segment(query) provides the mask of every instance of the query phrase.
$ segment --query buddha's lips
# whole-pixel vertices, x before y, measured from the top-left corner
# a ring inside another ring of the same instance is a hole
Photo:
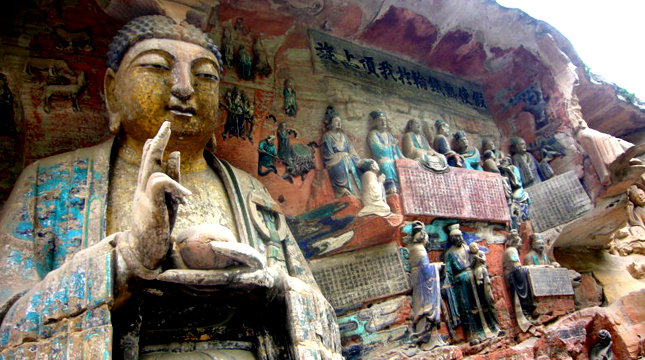
[[[167,107],[167,110],[176,115],[191,117],[195,115],[196,115],[196,111],[194,108],[190,107],[185,107],[176,105],[172,105]]]

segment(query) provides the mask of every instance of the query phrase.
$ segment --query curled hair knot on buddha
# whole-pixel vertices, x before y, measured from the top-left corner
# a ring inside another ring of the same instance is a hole
[[[178,23],[168,17],[160,15],[149,15],[136,18],[127,23],[122,29],[118,31],[109,47],[107,55],[107,66],[116,72],[118,69],[123,58],[129,49],[138,42],[149,39],[167,39],[184,41],[198,45],[203,47],[212,53],[217,58],[220,72],[222,71],[222,62],[221,55],[216,44],[204,33],[196,27],[185,22]]]

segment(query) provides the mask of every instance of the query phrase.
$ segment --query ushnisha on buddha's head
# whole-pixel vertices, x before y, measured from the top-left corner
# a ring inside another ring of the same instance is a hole
[[[167,147],[169,151],[181,151],[182,161],[201,156],[204,147],[212,137],[218,105],[219,84],[221,73],[221,56],[215,44],[199,29],[184,22],[179,23],[168,17],[156,15],[136,18],[124,26],[114,38],[108,53],[108,68],[105,75],[105,94],[110,120],[110,131],[120,134],[123,145],[140,152],[146,140],[154,137],[164,121],[171,122],[171,137]]]

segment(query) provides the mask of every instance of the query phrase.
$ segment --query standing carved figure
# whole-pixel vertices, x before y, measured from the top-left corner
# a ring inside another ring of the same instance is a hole
[[[485,253],[481,250],[476,242],[472,242],[469,247],[469,249],[475,280],[478,288],[480,287],[484,289],[483,293],[484,293],[486,297],[489,304],[493,304],[494,300],[492,290],[492,286],[491,282],[490,277],[486,263],[486,257]]]
[[[450,166],[459,167],[463,167],[464,165],[462,157],[459,154],[452,150],[449,142],[450,132],[450,126],[446,121],[442,119],[438,119],[435,123],[435,127],[436,133],[434,141],[434,149],[438,152],[446,157]]]
[[[497,332],[497,320],[491,303],[485,294],[483,287],[478,287],[476,282],[470,257],[470,253],[458,224],[449,226],[449,238],[452,246],[445,252],[446,277],[457,300],[459,313],[461,322],[465,329],[468,339],[474,344],[478,343],[485,339],[493,337]]]
[[[244,45],[240,45],[238,52],[238,69],[240,78],[244,80],[252,80],[254,75],[253,72],[253,65],[252,56],[250,52],[246,48]]]
[[[544,179],[538,168],[538,163],[534,156],[529,152],[527,150],[527,146],[525,140],[519,137],[515,137],[511,139],[510,149],[513,164],[519,168],[520,172],[520,177],[524,187],[528,187],[534,184],[540,183]]]
[[[231,32],[229,28],[224,28],[222,38],[222,57],[223,65],[227,67],[234,67],[234,61],[235,57],[234,52],[234,46],[232,41]]]
[[[269,63],[268,58],[267,51],[258,37],[254,38],[252,47],[253,53],[253,61],[254,69],[255,73],[261,76],[268,76],[271,72],[271,67]]]
[[[481,157],[479,151],[476,147],[470,146],[469,141],[464,131],[460,131],[455,134],[455,140],[458,145],[458,152],[461,156],[464,162],[465,168],[475,170],[482,170],[480,163]]]
[[[296,117],[298,106],[297,108],[296,92],[293,87],[293,83],[291,79],[286,79],[284,82],[284,92],[283,90],[284,98],[284,110],[286,115],[292,117]]]
[[[429,263],[428,256],[425,246],[428,241],[428,235],[422,222],[416,220],[412,226],[412,231],[404,240],[407,244],[411,272],[410,277],[412,285],[412,317],[413,331],[411,337],[412,341],[420,345],[422,350],[428,350],[445,344],[438,331],[441,326],[441,293],[440,274],[444,266],[444,263]]]
[[[503,256],[503,271],[505,280],[508,287],[515,312],[516,319],[521,330],[526,333],[532,323],[526,318],[532,314],[536,307],[533,301],[529,285],[528,274],[527,269],[521,266],[519,251],[522,245],[522,240],[516,229],[510,229],[506,242],[506,249]]]
[[[388,129],[387,119],[384,113],[379,111],[373,111],[370,115],[373,122],[373,128],[368,135],[368,143],[372,153],[373,158],[378,162],[381,172],[386,175],[385,189],[388,194],[397,193],[398,179],[394,161],[403,157],[398,146],[397,141]]]
[[[321,148],[323,160],[328,171],[336,197],[340,197],[351,194],[356,195],[360,194],[362,187],[358,169],[363,162],[358,156],[350,139],[342,130],[342,122],[341,118],[332,108],[328,107],[324,122],[326,131],[322,137]]]
[[[449,167],[445,156],[435,151],[429,144],[426,138],[421,132],[421,125],[419,121],[415,119],[410,119],[406,125],[405,129],[405,133],[402,139],[402,152],[405,157],[416,160],[425,168],[437,173],[442,173],[448,171]]]

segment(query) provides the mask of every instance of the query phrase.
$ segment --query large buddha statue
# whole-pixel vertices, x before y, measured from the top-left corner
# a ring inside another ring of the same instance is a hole
[[[111,128],[118,136],[104,144],[36,161],[23,171],[0,217],[0,318],[0,348],[7,357],[20,357],[23,352],[59,353],[63,359],[80,352],[91,358],[173,358],[177,356],[242,359],[307,358],[340,359],[339,334],[333,309],[322,296],[280,210],[259,180],[204,151],[214,133],[222,59],[216,45],[196,27],[161,16],[145,16],[131,21],[116,36],[110,48],[104,86]]]

